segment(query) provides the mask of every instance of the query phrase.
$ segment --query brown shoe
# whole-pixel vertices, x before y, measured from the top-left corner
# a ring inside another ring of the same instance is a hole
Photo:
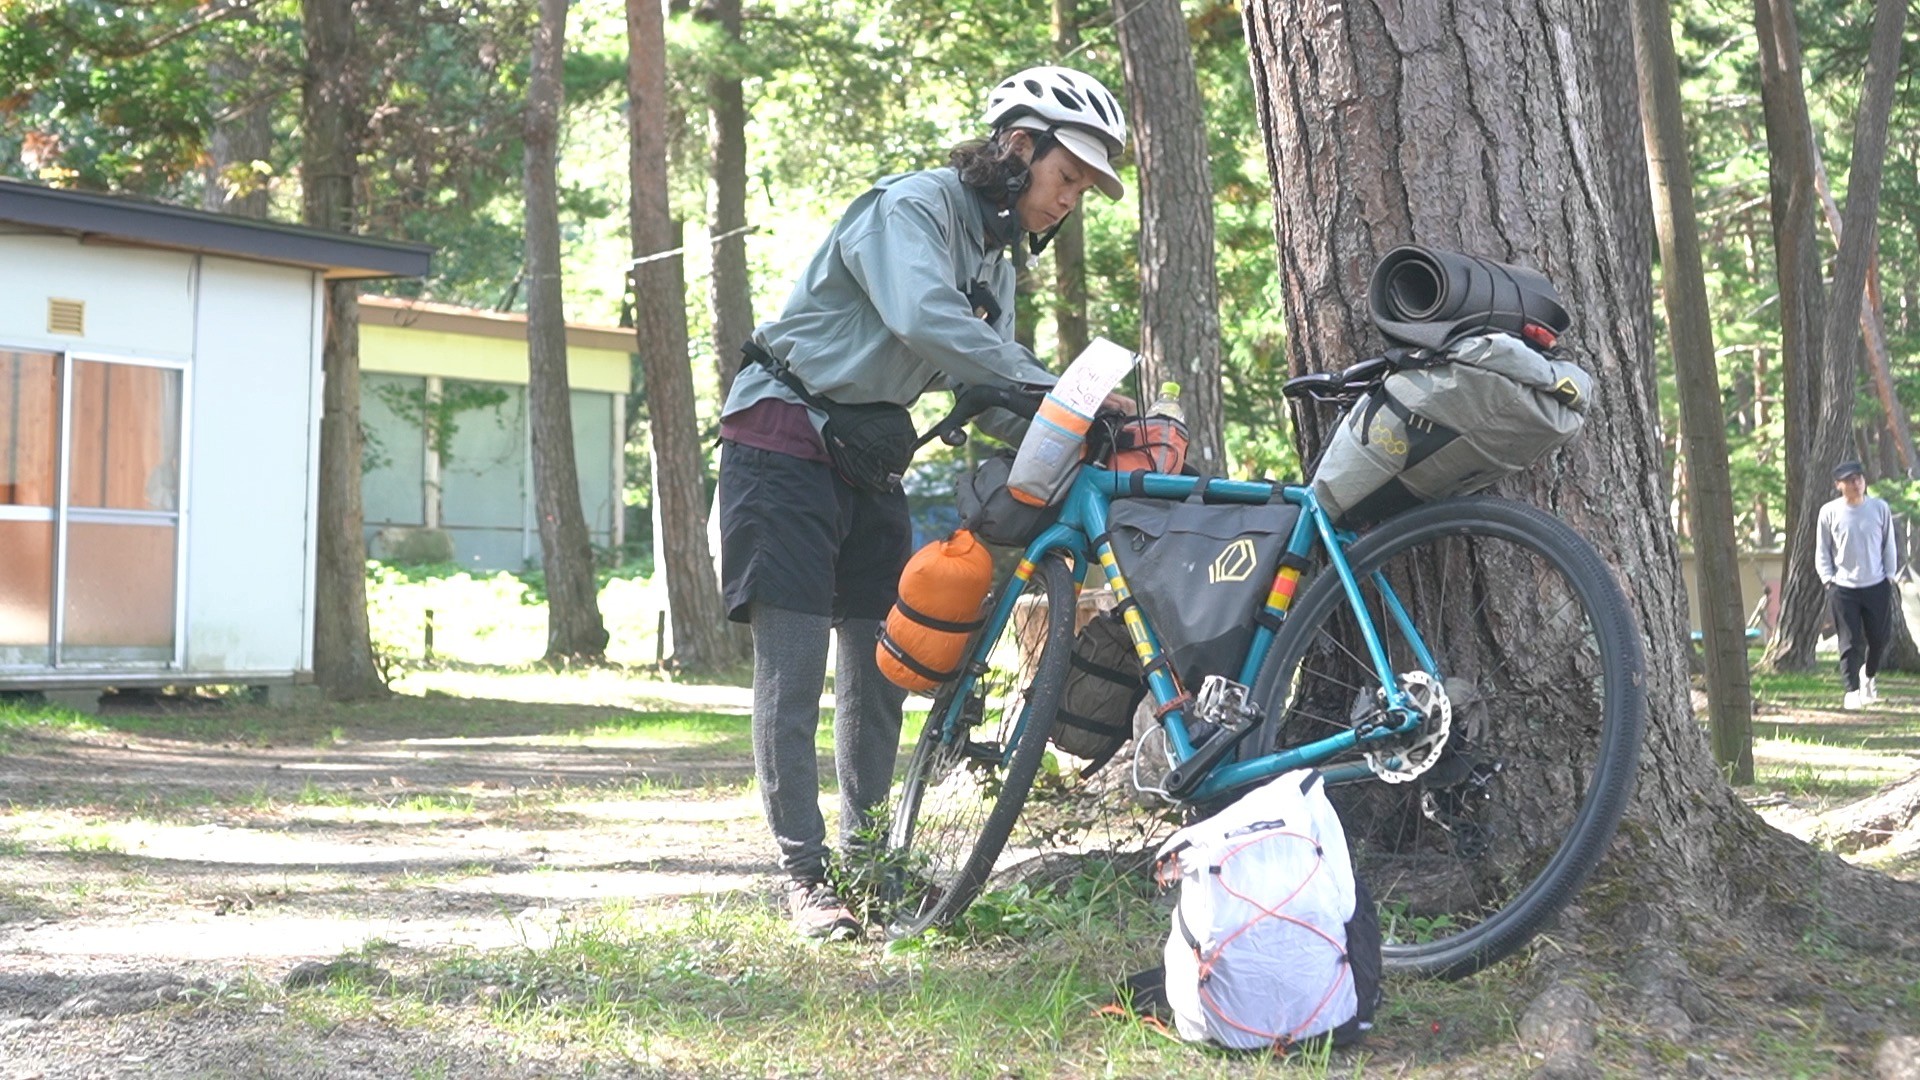
[[[790,884],[787,896],[788,916],[803,937],[831,941],[853,940],[861,936],[864,929],[861,923],[837,895],[830,884],[824,881],[805,882],[796,881]]]

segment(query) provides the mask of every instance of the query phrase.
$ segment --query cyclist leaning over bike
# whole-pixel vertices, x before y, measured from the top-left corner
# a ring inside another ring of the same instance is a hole
[[[843,847],[889,793],[904,697],[875,666],[873,641],[891,606],[912,543],[907,503],[898,481],[911,455],[912,428],[903,408],[935,386],[993,385],[1044,388],[1056,380],[1014,336],[1015,245],[1025,236],[1036,255],[1089,187],[1118,199],[1123,191],[1112,161],[1124,148],[1127,128],[1116,99],[1099,81],[1071,69],[1040,66],[994,86],[983,119],[991,134],[953,149],[948,166],[884,178],[853,202],[813,257],[779,316],[756,329],[723,411],[719,492],[723,581],[729,619],[751,623],[754,634],[753,743],[756,775],[788,885],[789,916],[806,937],[845,938],[861,933],[860,924],[827,883],[830,852],[821,815],[815,740],[830,628],[838,627],[835,739]],[[1022,422],[1002,412],[981,426],[1017,441]]]

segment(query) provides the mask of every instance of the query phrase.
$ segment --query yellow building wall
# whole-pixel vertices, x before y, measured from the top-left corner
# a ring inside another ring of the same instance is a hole
[[[360,362],[363,371],[525,385],[530,381],[526,342],[503,338],[363,323],[360,330]],[[567,350],[570,389],[626,394],[630,386],[629,353],[572,346]]]

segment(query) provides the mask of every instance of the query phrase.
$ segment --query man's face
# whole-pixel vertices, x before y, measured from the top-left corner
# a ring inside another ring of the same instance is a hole
[[[1096,184],[1097,172],[1064,147],[1057,146],[1031,165],[1031,181],[1016,203],[1015,209],[1023,228],[1030,233],[1043,233],[1057,224],[1076,208],[1086,192]]]
[[[1856,473],[1835,482],[1835,486],[1842,496],[1851,501],[1857,501],[1864,496],[1866,485],[1864,475]]]

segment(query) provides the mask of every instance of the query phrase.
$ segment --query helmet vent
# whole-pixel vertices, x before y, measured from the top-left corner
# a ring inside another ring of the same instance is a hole
[[[1043,89],[1037,81],[1032,79],[1028,79],[1024,81],[1024,85],[1028,92],[1036,96],[1042,95]]]
[[[1065,88],[1057,87],[1051,89],[1055,98],[1067,107],[1077,111],[1085,108],[1085,102],[1080,96]]]

